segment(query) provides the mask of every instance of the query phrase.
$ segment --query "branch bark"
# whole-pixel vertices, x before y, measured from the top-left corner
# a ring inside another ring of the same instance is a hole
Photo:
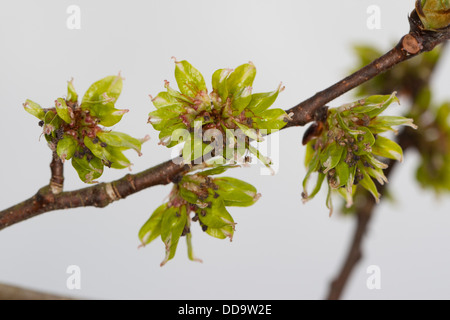
[[[169,184],[176,176],[185,173],[190,168],[170,160],[159,165],[137,174],[130,174],[118,180],[108,183],[104,183],[74,191],[54,193],[49,186],[41,188],[36,195],[25,201],[0,212],[0,230],[19,222],[46,212],[55,210],[89,206],[104,207],[113,202],[150,187],[161,184]],[[436,45],[450,39],[450,28],[435,32],[423,31],[420,27],[420,21],[414,11],[410,18],[411,32],[402,38],[394,48],[378,59],[346,78],[286,111],[292,117],[284,128],[296,126],[303,126],[310,122],[321,119],[326,108],[325,104],[398,64],[421,53],[432,50]],[[61,168],[56,160],[52,172],[52,178],[61,177],[58,172]]]
[[[0,212],[0,230],[17,223],[43,213],[56,210],[91,206],[100,208],[105,207],[115,201],[126,198],[130,195],[151,187],[157,185],[164,185],[169,183],[178,175],[190,169],[188,165],[176,164],[180,161],[169,160],[161,164],[136,174],[129,174],[118,180],[108,183],[102,183],[75,191],[63,192],[56,194],[51,191],[50,186],[46,186],[40,189],[34,196],[27,200],[14,206]]]

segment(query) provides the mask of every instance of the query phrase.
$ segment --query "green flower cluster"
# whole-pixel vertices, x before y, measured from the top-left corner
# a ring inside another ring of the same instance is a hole
[[[253,205],[260,197],[255,187],[241,180],[229,177],[221,177],[213,178],[209,176],[220,174],[232,166],[219,166],[212,169],[184,175],[174,186],[170,194],[168,202],[163,204],[155,210],[149,219],[140,230],[139,237],[143,247],[159,237],[164,242],[166,254],[161,266],[174,257],[180,238],[186,236],[189,260],[199,261],[194,255],[191,240],[191,223],[198,221],[203,231],[213,237],[221,239],[228,238],[232,240],[236,224],[226,207],[235,206],[245,207]]]
[[[353,197],[357,184],[366,189],[375,197],[378,202],[380,196],[372,178],[376,179],[381,185],[388,181],[383,172],[388,166],[377,158],[380,157],[402,161],[403,153],[401,147],[393,141],[380,135],[387,131],[395,131],[394,126],[402,125],[416,127],[411,119],[395,116],[379,116],[391,103],[399,101],[394,94],[384,96],[372,96],[328,111],[328,116],[325,122],[319,126],[315,125],[313,131],[309,133],[310,137],[306,138],[307,148],[305,162],[307,173],[304,179],[302,197],[305,202],[313,198],[320,190],[323,181],[327,178],[328,189],[327,206],[332,213],[331,191],[335,191],[345,199],[349,208],[353,203]],[[314,172],[318,172],[316,186],[310,194],[307,190],[308,183]]]
[[[39,124],[43,129],[43,133],[51,149],[57,152],[62,161],[72,159],[72,164],[78,173],[81,180],[87,183],[92,183],[102,175],[105,166],[118,169],[130,167],[131,163],[122,152],[131,148],[141,155],[141,146],[149,137],[140,140],[123,133],[107,130],[102,127],[110,127],[118,123],[128,110],[115,108],[115,103],[121,92],[123,83],[120,76],[109,76],[92,84],[83,97],[81,103],[78,102],[78,95],[74,89],[72,81],[68,82],[68,90],[66,98],[58,98],[53,108],[44,109],[35,102],[28,100],[24,103],[25,110],[40,120]]]
[[[222,147],[228,145],[234,145],[238,142],[236,137],[229,134],[229,130],[240,130],[246,137],[245,147],[240,150],[240,155],[247,150],[257,156],[265,165],[270,166],[270,161],[249,144],[250,140],[261,141],[263,135],[282,128],[288,120],[288,116],[283,109],[269,109],[283,89],[281,85],[273,92],[252,94],[252,85],[256,75],[256,68],[251,62],[240,66],[234,70],[228,69],[220,69],[214,72],[212,78],[212,92],[208,93],[205,81],[201,73],[188,62],[184,61],[175,61],[175,76],[180,92],[171,88],[167,80],[165,84],[166,92],[160,92],[152,101],[157,110],[150,112],[148,120],[156,130],[160,131],[159,137],[162,144],[168,147],[172,147],[187,140],[183,153],[186,162],[193,160],[197,154],[201,156],[210,153],[213,148],[211,141],[207,141],[204,137],[194,137],[194,130],[196,123],[200,123],[200,136],[208,129],[218,130],[224,138],[220,143]],[[188,136],[182,139],[173,139],[178,136],[177,130],[188,132]],[[230,156],[222,151],[219,155],[229,160]]]

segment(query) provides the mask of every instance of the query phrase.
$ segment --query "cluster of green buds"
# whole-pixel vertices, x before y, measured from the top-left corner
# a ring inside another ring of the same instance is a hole
[[[416,11],[425,29],[430,30],[435,30],[445,28],[450,25],[450,0],[416,0]]]
[[[214,72],[212,78],[212,90],[209,94],[205,81],[201,73],[188,62],[175,60],[175,76],[180,92],[171,88],[168,81],[165,82],[166,92],[160,92],[152,101],[157,110],[150,112],[148,121],[159,132],[160,144],[171,147],[186,141],[183,156],[186,162],[194,160],[197,155],[203,156],[209,154],[213,156],[220,156],[228,160],[236,154],[224,152],[227,146],[237,146],[239,142],[238,135],[229,132],[240,131],[245,137],[243,147],[238,149],[241,157],[248,151],[258,157],[266,166],[270,166],[270,160],[258,152],[254,147],[250,145],[250,140],[262,141],[264,135],[280,129],[287,124],[289,117],[283,109],[269,109],[283,89],[281,85],[273,92],[252,94],[252,87],[256,72],[256,68],[251,62],[240,66],[234,70],[228,69],[220,69]],[[209,130],[214,131],[212,139],[210,134],[204,134]],[[193,132],[196,126],[200,128],[198,133]]]
[[[327,206],[332,214],[331,192],[335,191],[345,199],[349,208],[353,203],[353,197],[357,184],[366,189],[379,201],[380,196],[373,179],[377,180],[381,185],[388,181],[383,172],[388,166],[377,157],[380,157],[402,161],[403,151],[398,144],[379,134],[389,131],[397,131],[392,127],[401,125],[410,126],[416,128],[411,119],[397,116],[379,116],[387,107],[398,100],[395,94],[384,96],[372,96],[328,111],[327,119],[323,122],[313,124],[305,134],[304,142],[307,146],[305,162],[307,173],[304,179],[302,197],[305,202],[313,198],[320,190],[322,184],[326,177],[328,186]],[[316,186],[310,194],[307,190],[308,183],[314,172],[318,172]]]
[[[35,102],[28,100],[24,103],[25,110],[39,119],[39,124],[43,129],[43,134],[51,149],[56,152],[62,161],[72,159],[72,164],[78,173],[81,180],[87,183],[92,183],[102,175],[105,166],[118,169],[129,168],[132,164],[122,152],[128,149],[134,149],[140,156],[142,143],[148,140],[148,136],[143,139],[136,139],[124,133],[108,130],[103,127],[115,126],[129,110],[115,108],[115,103],[121,92],[123,84],[122,77],[118,76],[109,76],[92,84],[83,97],[81,103],[78,102],[78,95],[75,90],[72,81],[68,82],[68,90],[66,98],[56,98],[54,107],[45,109]]]
[[[229,177],[210,177],[222,173],[232,166],[228,165],[215,167],[215,168],[185,175],[175,182],[167,203],[163,204],[155,210],[149,219],[143,226],[138,234],[143,247],[159,237],[165,245],[165,257],[161,264],[161,266],[174,257],[180,238],[185,236],[188,250],[188,259],[195,261],[201,261],[194,256],[191,239],[191,222],[198,222],[204,232],[215,238],[232,240],[236,224],[226,207],[235,206],[246,207],[254,204],[259,199],[260,195],[252,185],[238,179]]]

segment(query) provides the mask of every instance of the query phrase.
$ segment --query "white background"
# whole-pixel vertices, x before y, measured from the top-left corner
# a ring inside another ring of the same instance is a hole
[[[117,105],[132,110],[115,129],[140,138],[149,133],[152,138],[143,148],[144,157],[139,158],[130,151],[135,173],[169,159],[171,151],[157,145],[157,133],[147,123],[147,113],[154,109],[147,95],[163,91],[163,80],[167,79],[175,86],[171,56],[188,60],[203,73],[208,82],[214,70],[225,67],[233,68],[250,60],[256,65],[258,72],[253,92],[272,91],[281,80],[286,87],[274,106],[287,109],[345,76],[356,65],[351,46],[357,43],[373,44],[385,51],[408,31],[407,17],[414,5],[414,0],[279,1],[234,0],[224,1],[29,1],[3,1],[0,13],[0,135],[1,139],[0,186],[0,209],[5,209],[31,196],[48,181],[50,154],[35,119],[23,110],[22,104],[28,97],[46,107],[66,93],[66,81],[74,77],[77,90],[81,96],[91,83],[105,76],[121,72],[126,79],[123,92]],[[236,170],[231,174],[253,183],[264,196],[252,208],[231,208],[231,213],[238,224],[233,242],[217,240],[204,234],[197,225],[192,229],[195,253],[205,261],[201,264],[187,260],[185,244],[181,241],[175,259],[160,269],[159,264],[164,255],[164,247],[160,239],[138,251],[137,231],[170,190],[170,186],[159,186],[141,192],[104,209],[84,208],[47,213],[0,231],[0,282],[78,297],[109,299],[318,299],[325,297],[330,282],[340,266],[353,232],[354,220],[337,214],[329,219],[323,192],[307,205],[301,203],[301,181],[305,173],[301,140],[305,128],[294,128],[281,132],[279,170],[276,176],[260,176],[260,166]],[[395,190],[396,202],[380,204],[364,244],[364,256],[352,277],[344,297],[350,299],[385,299],[450,298],[450,289],[448,245],[450,238],[449,197],[444,195],[439,200],[432,193],[420,189],[414,179],[417,156],[409,152],[391,180],[391,190]],[[449,99],[450,56],[448,51],[433,80],[437,100]],[[70,291],[66,287],[66,267],[77,264],[81,269],[81,290]],[[367,290],[368,265],[379,265],[382,273],[382,290]],[[70,30],[66,27],[67,7],[74,4],[81,8],[81,30]],[[368,5],[378,5],[381,10],[381,30],[369,30],[366,26]],[[65,169],[66,191],[85,187],[69,164]],[[109,181],[123,176],[126,172],[107,170],[100,181]],[[330,104],[335,106],[353,99],[350,93]]]

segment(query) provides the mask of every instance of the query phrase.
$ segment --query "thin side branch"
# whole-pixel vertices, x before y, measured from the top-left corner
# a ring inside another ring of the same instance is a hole
[[[58,194],[62,192],[63,191],[64,177],[64,165],[58,155],[55,151],[53,151],[52,156],[52,160],[50,166],[51,172],[50,187],[50,191],[54,194]]]
[[[326,104],[340,96],[357,87],[378,75],[389,70],[399,63],[403,62],[423,53],[433,50],[436,46],[450,39],[450,26],[440,31],[429,31],[421,29],[421,23],[414,10],[410,18],[411,31],[401,39],[395,47],[379,58],[342,80],[324,90],[317,93],[313,96],[286,111],[288,114],[293,113],[292,120],[287,123],[286,127],[295,126],[303,126],[310,122],[320,119],[320,111]]]

